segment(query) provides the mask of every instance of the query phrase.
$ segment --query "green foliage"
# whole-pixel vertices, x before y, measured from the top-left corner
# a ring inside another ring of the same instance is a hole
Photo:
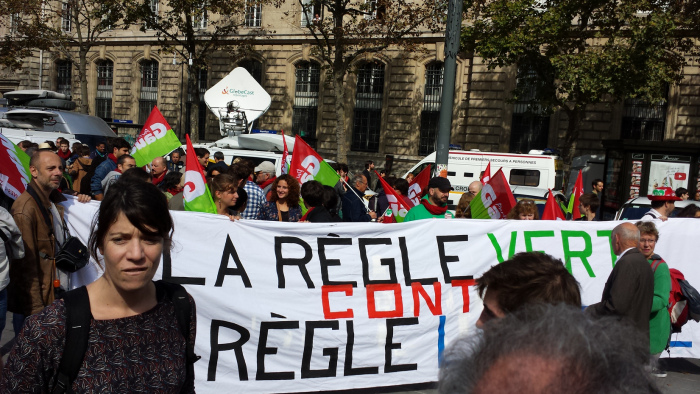
[[[692,48],[690,37],[697,28],[676,6],[681,3],[668,0],[496,0],[485,3],[474,0],[468,0],[465,5],[470,18],[462,29],[462,48],[483,58],[490,69],[516,65],[521,70],[530,70],[530,74],[536,76],[527,83],[521,78],[513,94],[518,99],[525,98],[547,111],[560,109],[567,113],[570,122],[562,150],[568,153],[578,134],[578,127],[587,104],[606,103],[633,97],[652,103],[665,99],[667,85],[681,82],[687,55]]]

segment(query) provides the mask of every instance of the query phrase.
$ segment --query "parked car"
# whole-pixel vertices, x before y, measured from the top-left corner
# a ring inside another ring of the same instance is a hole
[[[651,209],[651,201],[646,197],[638,197],[629,200],[623,204],[619,211],[616,213],[615,220],[636,220],[641,219],[642,216]],[[670,217],[675,217],[680,210],[691,204],[694,204],[700,206],[700,202],[691,200],[687,200],[683,201],[675,201],[675,208]]]
[[[539,216],[541,219],[549,194],[549,189],[524,186],[511,186],[511,190],[517,202],[524,199],[529,199],[534,201],[538,210]],[[554,198],[562,211],[562,215],[566,216],[564,209],[568,204],[568,201],[565,196],[565,195],[558,191],[552,191]]]

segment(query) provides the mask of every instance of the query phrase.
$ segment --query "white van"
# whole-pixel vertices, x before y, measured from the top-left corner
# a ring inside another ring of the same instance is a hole
[[[560,190],[563,179],[562,161],[558,156],[530,154],[518,154],[483,152],[476,150],[469,151],[450,151],[448,158],[448,177],[454,189],[451,193],[448,204],[451,208],[455,206],[463,193],[468,191],[468,187],[471,182],[480,179],[482,173],[491,162],[490,172],[493,176],[501,167],[504,174],[511,186],[526,186],[556,190]],[[404,175],[404,179],[410,173],[417,175],[428,165],[435,169],[436,153],[432,152]]]
[[[237,158],[251,160],[256,166],[265,161],[269,161],[275,164],[276,172],[277,177],[281,174],[282,164],[282,155],[284,143],[282,135],[261,133],[253,133],[251,134],[243,134],[224,138],[212,143],[192,144],[196,148],[205,148],[209,151],[212,158],[215,152],[219,151],[224,154],[224,161],[227,165],[231,165]],[[294,148],[294,137],[286,136],[286,142],[289,153],[288,160],[291,160],[291,154]],[[186,145],[182,145],[182,150],[186,152]]]

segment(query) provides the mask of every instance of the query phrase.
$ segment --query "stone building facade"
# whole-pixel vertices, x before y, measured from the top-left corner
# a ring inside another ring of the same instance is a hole
[[[255,40],[251,51],[244,56],[232,55],[236,51],[222,50],[209,54],[207,71],[199,75],[202,92],[212,86],[237,66],[245,66],[272,96],[272,105],[255,126],[262,129],[283,130],[287,135],[300,134],[325,157],[333,159],[338,142],[350,146],[349,158],[351,170],[359,170],[365,160],[372,159],[380,169],[389,155],[393,157],[393,173],[400,175],[433,150],[441,99],[444,34],[425,34],[420,39],[422,50],[410,53],[395,48],[356,61],[356,71],[347,77],[346,112],[348,141],[337,141],[335,134],[334,96],[321,65],[313,55],[314,42],[303,26],[305,22],[298,2],[287,2],[279,8],[260,8],[252,20],[255,26],[239,31],[243,37],[264,29],[269,35]],[[150,107],[156,103],[175,131],[182,135],[189,130],[186,84],[187,73],[184,61],[161,49],[153,35],[134,29],[107,31],[88,55],[88,97],[82,97],[75,65],[58,52],[45,52],[26,59],[24,68],[17,73],[1,72],[0,91],[41,88],[69,92],[76,101],[86,100],[91,114],[110,120],[131,120],[136,124],[143,123]],[[517,79],[517,68],[489,70],[480,58],[464,55],[458,59],[451,142],[467,149],[507,152],[526,152],[531,149],[555,148],[566,129],[566,115],[534,116],[525,115],[522,103],[508,101]],[[700,64],[694,63],[686,67],[683,83],[669,88],[667,103],[650,108],[631,101],[594,106],[587,113],[576,154],[603,153],[602,139],[670,140],[700,143]],[[220,136],[215,117],[202,104],[200,140],[217,140]],[[120,128],[120,132],[133,134],[137,130]]]

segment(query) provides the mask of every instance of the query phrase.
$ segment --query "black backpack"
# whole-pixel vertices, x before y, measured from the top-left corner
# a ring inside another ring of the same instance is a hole
[[[72,383],[78,375],[88,344],[91,315],[87,288],[83,286],[76,289],[62,294],[60,298],[64,300],[66,311],[66,340],[62,357],[58,368],[58,372],[52,393],[57,394],[71,392],[70,388]],[[194,363],[201,358],[194,353],[190,341],[190,324],[191,306],[185,289],[180,285],[167,282],[161,280],[155,282],[157,294],[162,291],[165,299],[173,302],[179,328],[186,341],[186,361],[187,369],[185,382],[194,374]],[[73,351],[64,351],[71,348]]]

